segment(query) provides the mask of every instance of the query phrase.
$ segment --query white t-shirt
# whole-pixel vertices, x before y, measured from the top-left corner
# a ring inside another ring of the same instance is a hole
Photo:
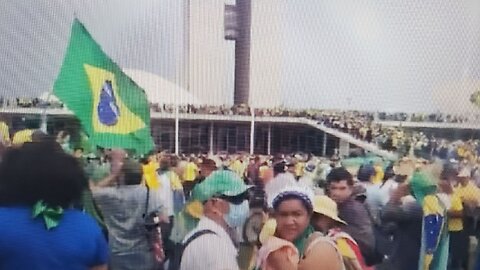
[[[238,252],[233,243],[230,237],[223,228],[212,220],[206,217],[202,217],[195,229],[185,236],[184,242],[188,239],[195,233],[202,230],[210,230],[214,232],[214,234],[205,234],[192,241],[185,249],[182,257],[180,270],[207,269],[210,270],[238,270],[239,268],[237,260]]]
[[[388,201],[390,197],[392,192],[398,187],[398,183],[394,180],[392,179],[388,179],[384,184],[380,186],[380,189],[383,194],[384,192],[384,194]]]

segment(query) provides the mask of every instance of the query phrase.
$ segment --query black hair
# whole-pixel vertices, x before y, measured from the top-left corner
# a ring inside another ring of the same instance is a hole
[[[171,155],[170,158],[170,168],[174,168],[177,167],[180,161],[178,157],[174,155]]]
[[[37,202],[42,200],[48,205],[54,207],[58,206],[66,208],[79,201],[83,190],[87,188],[87,179],[76,158],[67,154],[63,151],[58,143],[51,141],[39,142],[26,143],[19,147],[7,150],[0,165],[0,205],[4,206],[15,205],[23,205],[32,206]]]
[[[284,161],[280,161],[282,162],[279,162],[273,165],[273,170],[274,174],[276,174],[285,173],[286,169],[285,171],[286,163]]]
[[[361,165],[358,171],[357,175],[357,179],[361,182],[370,182],[370,178],[375,175],[375,168],[371,165]]]
[[[146,156],[141,158],[140,157],[139,161],[141,164],[146,165],[149,163],[148,156]]]
[[[142,168],[140,164],[140,163],[130,160],[125,160],[122,168],[121,171],[123,173],[124,179],[124,184],[127,185],[138,185],[141,183],[143,174]]]
[[[384,175],[383,182],[385,182],[389,179],[393,178],[395,175],[394,168],[393,170],[393,165],[391,164],[386,167]]]
[[[405,175],[395,175],[394,179],[395,181],[395,182],[399,183],[403,183],[407,180],[407,176]]]
[[[164,157],[160,159],[159,164],[159,168],[158,170],[162,172],[164,171],[168,171],[168,170],[170,167],[170,161],[169,157]]]
[[[327,183],[329,184],[333,182],[335,182],[346,181],[349,186],[353,186],[354,184],[353,177],[345,168],[341,167],[337,168],[335,168],[331,170],[331,171],[327,176]]]
[[[32,136],[32,142],[41,142],[50,141],[54,141],[54,138],[46,134],[41,130],[36,130],[32,133],[31,138]]]

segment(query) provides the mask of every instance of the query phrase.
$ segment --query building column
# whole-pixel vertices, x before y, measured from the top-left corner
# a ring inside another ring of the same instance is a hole
[[[47,113],[44,111],[41,116],[40,130],[46,134],[48,133],[47,131],[48,127],[47,120]]]
[[[339,139],[339,156],[342,157],[346,156],[347,158],[349,155],[350,149],[350,145],[348,141],[341,139]]]
[[[214,154],[213,148],[214,140],[214,125],[213,120],[211,123],[210,121],[209,138],[209,154],[212,155]]]
[[[323,141],[322,156],[325,157],[326,157],[327,140],[327,136],[328,136],[326,132],[324,132]]]

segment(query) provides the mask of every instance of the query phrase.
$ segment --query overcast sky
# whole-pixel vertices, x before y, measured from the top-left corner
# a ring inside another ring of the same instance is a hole
[[[469,93],[479,89],[480,45],[480,1],[420,0],[335,0],[329,1],[307,0],[257,0],[282,5],[284,17],[281,30],[283,60],[281,92],[286,106],[299,107],[348,108],[399,111],[432,111],[450,108],[472,110],[467,101]],[[59,70],[68,40],[71,23],[75,12],[103,48],[121,67],[146,70],[176,82],[182,70],[183,59],[182,6],[180,0],[81,0],[62,1],[58,0],[0,0],[0,94],[6,96],[28,96],[37,95],[51,88]]]
[[[177,0],[141,0],[135,1],[113,0],[75,0],[71,1],[53,0],[17,0],[0,1],[0,93],[8,95],[37,95],[51,88],[60,68],[69,38],[71,24],[75,15],[80,19],[107,54],[123,68],[139,69],[151,72],[174,81],[181,68],[183,36],[182,31],[182,7]]]

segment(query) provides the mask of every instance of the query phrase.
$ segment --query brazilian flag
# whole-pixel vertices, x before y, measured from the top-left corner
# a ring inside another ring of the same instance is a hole
[[[133,81],[104,53],[99,45],[92,37],[84,26],[79,20],[75,19],[72,26],[70,40],[61,70],[54,84],[54,93],[75,115],[80,121],[84,130],[88,135],[92,144],[107,148],[122,148],[135,150],[137,154],[143,154],[153,149],[153,143],[150,131],[150,115],[149,104],[145,92]]]

